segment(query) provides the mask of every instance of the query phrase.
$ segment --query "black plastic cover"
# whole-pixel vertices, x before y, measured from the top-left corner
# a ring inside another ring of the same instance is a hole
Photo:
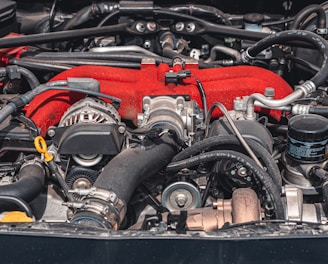
[[[62,128],[64,130],[60,137],[58,145],[58,153],[63,154],[67,154],[71,155],[78,154],[86,154],[84,155],[93,154],[115,155],[120,152],[122,143],[124,138],[122,134],[119,133],[117,129],[117,125],[113,124],[94,124],[86,123],[84,124],[76,124],[69,127]],[[56,129],[56,133],[60,132],[60,128]]]

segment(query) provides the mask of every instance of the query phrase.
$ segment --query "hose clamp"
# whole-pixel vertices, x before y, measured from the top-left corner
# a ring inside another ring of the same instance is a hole
[[[89,189],[79,189],[69,190],[70,193],[74,193],[79,195],[82,196],[86,196],[90,198],[94,198],[99,199],[104,201],[109,202],[115,205],[117,203],[118,199],[117,195],[114,192],[96,188],[97,187],[93,187]]]
[[[24,162],[20,168],[20,172],[24,167],[32,165],[36,165],[40,167],[44,172],[45,174],[45,169],[43,165],[41,160],[38,158],[33,158],[35,159],[28,160]]]
[[[96,214],[102,216],[105,221],[108,222],[112,229],[117,230],[125,215],[126,210],[126,206],[125,202],[118,198],[118,196],[112,191],[110,191],[93,187],[93,188],[82,190],[77,189],[68,191],[74,193],[85,196],[81,203],[66,203],[66,205],[71,208],[77,209],[78,212],[85,211],[91,212]]]
[[[246,64],[250,63],[251,61],[255,59],[255,57],[251,56],[249,53],[249,48],[241,54],[241,61]]]
[[[308,96],[310,94],[315,91],[316,91],[316,86],[311,80],[307,80],[306,82],[302,84],[295,87],[295,89],[301,89],[304,93],[304,97]]]

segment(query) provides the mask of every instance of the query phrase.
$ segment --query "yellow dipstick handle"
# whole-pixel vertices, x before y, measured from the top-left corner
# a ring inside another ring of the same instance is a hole
[[[44,160],[47,162],[49,162],[53,160],[53,156],[48,152],[47,147],[46,141],[45,141],[43,137],[40,136],[36,136],[34,140],[34,145],[36,149],[40,154],[44,154]]]

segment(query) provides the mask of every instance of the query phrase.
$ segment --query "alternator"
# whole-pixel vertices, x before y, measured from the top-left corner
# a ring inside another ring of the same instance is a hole
[[[108,155],[112,156],[118,154],[120,151],[124,137],[125,125],[120,123],[120,117],[116,109],[112,105],[95,98],[87,97],[71,106],[63,116],[59,124],[58,128],[55,129],[55,136],[54,141],[58,140],[58,154],[71,155],[74,161],[78,164],[85,167],[91,167],[96,165],[102,161],[104,155]]]
[[[95,98],[88,97],[84,99],[79,101],[71,106],[65,113],[61,119],[59,123],[59,127],[69,126],[74,124],[81,123],[99,123],[114,124],[120,122],[120,117],[117,111],[113,106]]]

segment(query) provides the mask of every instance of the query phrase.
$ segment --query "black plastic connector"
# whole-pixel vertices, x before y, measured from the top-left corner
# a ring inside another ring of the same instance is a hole
[[[179,83],[184,79],[188,77],[191,77],[191,71],[189,70],[182,70],[184,71],[174,72],[169,72],[165,73],[165,83]]]

